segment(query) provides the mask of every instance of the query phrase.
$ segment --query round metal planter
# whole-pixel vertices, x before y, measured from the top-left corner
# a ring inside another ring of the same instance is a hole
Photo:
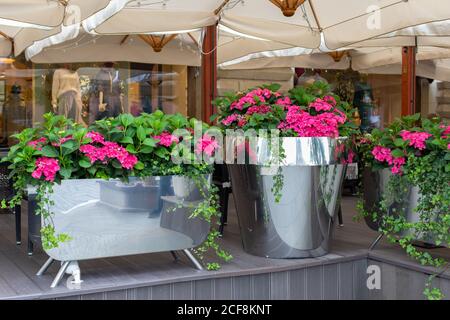
[[[388,181],[393,175],[389,169],[386,169],[373,171],[369,168],[365,168],[363,172],[364,207],[367,212],[373,212],[377,214],[376,220],[373,216],[365,217],[366,224],[372,229],[376,231],[380,230],[381,223],[383,215],[396,215],[401,214],[405,216],[407,222],[413,223],[420,221],[420,214],[415,210],[419,203],[420,195],[420,191],[418,187],[411,185],[407,186],[406,190],[394,190],[388,191]],[[379,203],[384,200],[388,193],[392,198],[387,204],[387,212],[379,212]],[[435,244],[432,236],[425,234],[415,239],[418,241],[429,244]],[[410,231],[404,231],[402,235],[407,235]]]
[[[339,158],[344,148],[344,140],[325,138],[281,138],[285,154],[282,170],[284,181],[281,201],[277,203],[272,192],[273,182],[273,177],[277,169],[266,165],[270,155],[267,139],[258,139],[252,153],[257,159],[256,164],[228,164],[244,250],[253,255],[271,258],[302,258],[323,256],[328,253],[333,227],[334,218],[339,208],[342,184],[345,173],[345,166],[340,164]]]

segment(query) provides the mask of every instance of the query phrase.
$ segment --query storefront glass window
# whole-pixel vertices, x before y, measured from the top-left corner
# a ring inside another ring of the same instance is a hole
[[[144,112],[149,113],[159,109],[167,113],[178,113],[187,114],[188,106],[188,70],[187,66],[158,65],[154,64],[141,64],[125,62],[58,64],[37,64],[16,62],[8,65],[0,65],[0,88],[1,146],[5,147],[10,146],[16,142],[10,136],[41,121],[44,113],[49,112],[64,115],[83,125],[88,126],[97,120],[116,116],[122,113],[130,113],[136,116]]]

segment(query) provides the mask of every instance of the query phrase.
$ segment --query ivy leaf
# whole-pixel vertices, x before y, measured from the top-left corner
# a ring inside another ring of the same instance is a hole
[[[54,147],[47,145],[42,148],[42,155],[46,157],[55,158],[59,157],[59,153]]]

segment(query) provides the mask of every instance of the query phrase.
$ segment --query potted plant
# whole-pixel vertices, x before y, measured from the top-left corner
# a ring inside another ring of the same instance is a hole
[[[379,230],[382,234],[387,235],[388,240],[399,245],[406,250],[407,254],[424,265],[429,265],[440,268],[445,268],[449,263],[439,258],[435,258],[426,250],[421,249],[414,244],[418,242],[449,247],[450,240],[450,127],[443,124],[439,118],[427,119],[422,119],[420,114],[400,118],[383,130],[376,129],[361,138],[359,144],[360,151],[366,168],[363,172],[363,199],[359,207],[371,227]],[[431,299],[441,297],[439,290],[431,287],[432,276],[427,284],[425,294]]]
[[[43,123],[33,128],[26,129],[15,136],[19,141],[2,161],[8,162],[17,195],[10,202],[3,201],[2,205],[13,207],[20,202],[28,187],[36,187],[38,205],[37,212],[42,218],[41,236],[43,248],[52,259],[64,262],[59,277],[73,261],[131,254],[193,249],[199,258],[203,258],[205,252],[212,247],[221,258],[228,260],[232,257],[218,247],[216,240],[218,236],[214,222],[218,214],[216,190],[210,184],[211,165],[202,159],[205,148],[209,156],[213,157],[217,147],[205,134],[208,126],[194,119],[188,119],[180,114],[170,115],[158,111],[136,117],[124,113],[117,117],[99,121],[87,129],[62,116],[45,114]],[[208,263],[208,269],[218,269],[219,263]],[[182,195],[178,192],[183,186],[187,187]],[[184,251],[192,258],[190,252]]]
[[[322,82],[317,82],[312,85],[293,89],[286,95],[280,94],[278,85],[262,86],[242,92],[228,94],[216,101],[219,111],[217,120],[226,134],[227,161],[240,225],[244,249],[251,254],[273,258],[297,258],[321,256],[327,253],[335,214],[339,207],[341,185],[344,177],[346,160],[353,161],[354,153],[345,146],[351,140],[347,138],[357,127],[348,119],[352,111],[350,106],[331,93],[328,85]]]

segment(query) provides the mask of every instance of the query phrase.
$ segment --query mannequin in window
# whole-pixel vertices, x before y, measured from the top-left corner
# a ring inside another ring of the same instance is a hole
[[[19,132],[26,128],[27,124],[27,116],[26,103],[23,97],[22,93],[22,89],[20,85],[14,84],[11,88],[10,94],[8,96],[4,106],[3,121],[4,135],[3,133],[4,139],[3,143],[9,145],[15,143],[11,140],[10,136]]]
[[[68,65],[65,65],[64,68],[58,69],[53,73],[52,93],[52,105],[54,114],[62,115],[79,123],[83,123],[81,116],[82,106],[80,82],[78,73],[76,71],[72,71]]]
[[[115,117],[123,112],[121,97],[120,79],[119,78],[118,72],[114,67],[114,63],[110,62],[104,63],[104,65],[96,75],[93,82],[93,92],[90,99],[89,108],[90,115],[89,118],[89,122],[93,123],[94,121],[110,117]]]

